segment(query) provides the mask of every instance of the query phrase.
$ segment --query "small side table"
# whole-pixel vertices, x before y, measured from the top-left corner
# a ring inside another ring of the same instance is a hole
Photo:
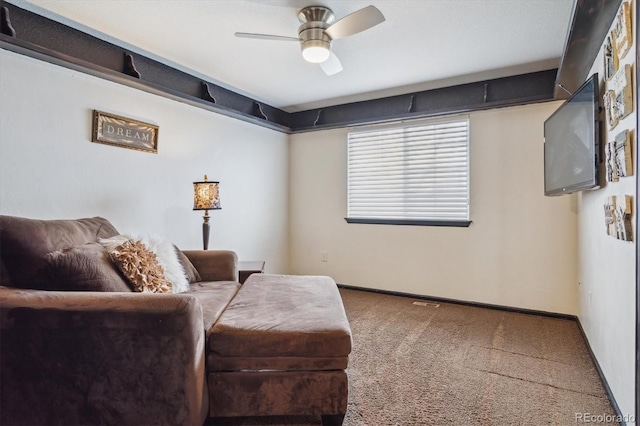
[[[238,261],[239,277],[239,281],[241,284],[244,283],[249,276],[255,273],[264,273],[265,261]]]

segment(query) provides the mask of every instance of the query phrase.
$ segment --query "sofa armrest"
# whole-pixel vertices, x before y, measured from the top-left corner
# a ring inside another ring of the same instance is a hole
[[[205,375],[205,339],[203,327],[202,306],[194,296],[179,294],[159,294],[39,291],[0,287],[0,420],[0,424],[113,424],[128,425],[151,424],[183,425],[202,424],[207,415],[208,403]]]
[[[188,258],[194,266],[204,281],[238,281],[238,260],[237,255],[234,251],[212,250],[187,250],[183,252]]]

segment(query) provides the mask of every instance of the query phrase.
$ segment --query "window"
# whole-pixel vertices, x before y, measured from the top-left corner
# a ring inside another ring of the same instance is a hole
[[[432,121],[417,125],[352,132],[348,134],[348,212],[346,220],[350,223],[368,223],[457,226],[469,226],[469,149],[468,145],[469,121],[467,116],[446,120]]]

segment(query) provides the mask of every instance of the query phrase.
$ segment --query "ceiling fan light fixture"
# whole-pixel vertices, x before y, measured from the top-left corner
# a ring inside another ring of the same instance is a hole
[[[331,9],[323,6],[313,6],[302,8],[297,16],[301,25],[298,28],[298,38],[284,36],[265,34],[235,32],[236,37],[256,38],[265,40],[300,41],[303,59],[311,63],[320,64],[320,68],[328,75],[333,75],[343,70],[341,62],[331,50],[331,41],[349,36],[366,30],[385,21],[384,15],[374,6],[370,5],[352,13],[335,22],[335,17]]]
[[[330,46],[329,42],[322,40],[310,40],[302,43],[302,54],[304,59],[309,62],[314,63],[320,63],[324,62],[329,58],[330,54]]]

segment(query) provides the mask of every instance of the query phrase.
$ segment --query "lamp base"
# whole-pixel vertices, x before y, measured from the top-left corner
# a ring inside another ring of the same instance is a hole
[[[203,217],[204,221],[203,222],[202,228],[203,232],[203,248],[204,250],[208,250],[209,237],[210,233],[209,217],[208,212],[209,211],[205,210],[205,214]]]

